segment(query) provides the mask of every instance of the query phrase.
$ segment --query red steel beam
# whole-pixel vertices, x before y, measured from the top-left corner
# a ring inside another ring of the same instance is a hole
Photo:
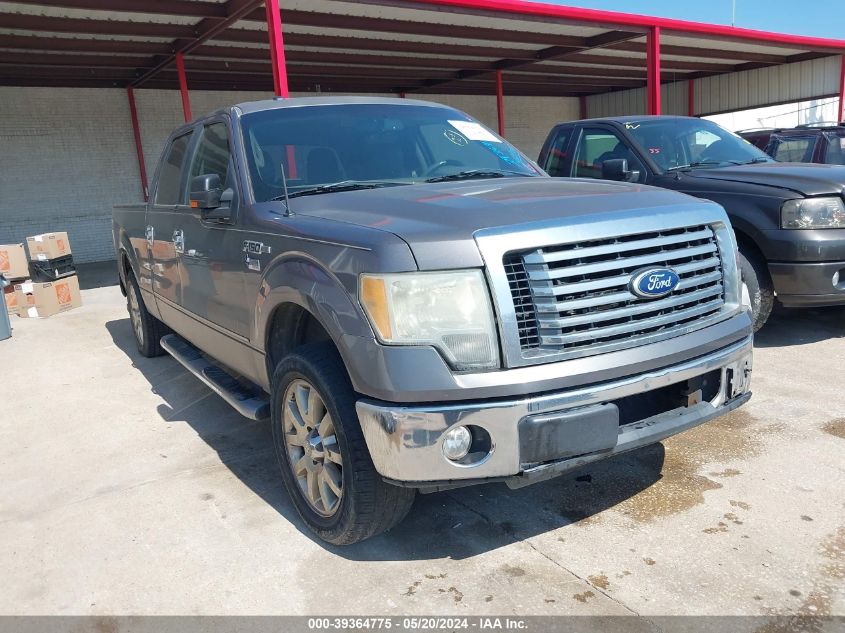
[[[127,95],[129,106],[138,163],[142,190],[145,201],[149,200],[148,182],[144,156],[143,151],[139,121],[136,108],[136,104],[134,94],[134,90],[131,86],[127,88]]]
[[[175,57],[181,96],[183,111],[185,122],[189,122],[193,119],[191,109],[189,92],[188,91],[187,80],[184,62],[184,53],[178,52]]]
[[[505,120],[504,105],[503,82],[503,74],[502,70],[496,70],[496,91],[497,103],[498,129],[499,135],[503,137],[505,136]]]
[[[266,0],[265,7],[270,49],[275,94],[285,98],[289,97],[289,92],[285,54],[280,11],[278,0]]]
[[[839,96],[839,103],[838,118],[837,122],[840,123],[845,122],[845,55],[840,57],[840,62],[841,66],[840,71]]]
[[[652,26],[647,36],[647,96],[648,114],[653,115],[659,115],[661,112],[661,93],[660,70],[660,26]]]

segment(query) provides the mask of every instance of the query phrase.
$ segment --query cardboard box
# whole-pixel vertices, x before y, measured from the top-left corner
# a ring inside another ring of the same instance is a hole
[[[7,310],[10,315],[18,315],[18,296],[15,290],[15,285],[10,285],[3,289],[4,298]]]
[[[50,260],[72,254],[67,232],[54,232],[35,236],[27,237],[27,245],[30,259],[34,261],[41,261]]]
[[[0,273],[6,276],[7,280],[11,280],[26,279],[29,275],[28,262],[23,244],[12,244],[8,245],[0,245]]]
[[[77,276],[75,275],[56,281],[41,283],[29,282],[15,286],[19,316],[26,318],[45,318],[82,306],[81,295]]]

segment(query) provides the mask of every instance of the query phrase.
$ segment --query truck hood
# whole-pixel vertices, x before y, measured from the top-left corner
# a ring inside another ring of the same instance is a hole
[[[388,231],[408,242],[421,270],[429,270],[483,266],[473,235],[479,229],[557,220],[563,225],[571,218],[588,214],[651,208],[703,202],[680,193],[647,186],[582,179],[530,178],[510,178],[410,185],[302,197],[291,200],[291,210],[296,213]]]
[[[807,196],[828,195],[841,195],[845,186],[845,166],[799,163],[759,163],[761,164],[742,165],[709,169],[694,169],[686,172],[685,177],[747,183],[785,189]]]

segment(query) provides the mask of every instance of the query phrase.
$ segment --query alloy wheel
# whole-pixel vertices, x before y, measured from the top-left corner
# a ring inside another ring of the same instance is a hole
[[[323,517],[333,516],[339,507],[343,492],[343,462],[337,437],[335,425],[322,397],[313,385],[302,379],[297,379],[290,384],[285,393],[282,416],[283,434],[290,467],[304,497],[314,511]]]

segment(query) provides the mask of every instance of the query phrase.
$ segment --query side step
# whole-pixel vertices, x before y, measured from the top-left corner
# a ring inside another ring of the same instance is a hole
[[[205,357],[200,350],[175,334],[167,334],[160,341],[162,348],[242,415],[253,420],[264,420],[270,417],[269,397],[257,387],[245,384]]]

